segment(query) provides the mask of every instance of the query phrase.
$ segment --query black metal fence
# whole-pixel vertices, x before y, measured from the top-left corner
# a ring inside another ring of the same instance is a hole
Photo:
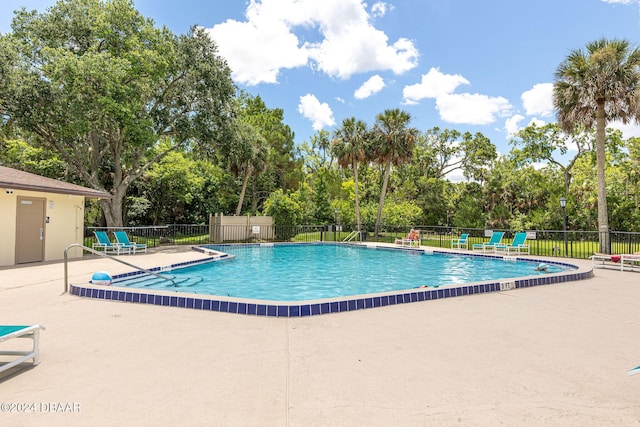
[[[172,224],[170,225],[135,227],[86,227],[84,234],[84,244],[89,247],[97,241],[94,231],[106,231],[112,237],[113,231],[126,231],[131,241],[136,241],[136,243],[144,243],[151,247],[156,247],[162,245],[191,244],[204,244],[209,243],[209,225],[179,224]]]
[[[556,230],[527,230],[528,235],[526,243],[530,246],[530,251],[533,255],[556,256],[585,259],[598,252],[621,253],[632,253],[640,251],[640,233],[613,231],[609,232],[609,240],[603,235],[602,242],[609,242],[610,248],[601,247],[600,233],[596,231]],[[490,232],[484,229],[470,228],[430,227],[415,227],[421,230],[422,244],[440,247],[450,247],[450,241],[463,233],[469,233],[469,244],[482,243],[489,240]],[[497,229],[491,231],[501,231],[505,232],[503,241],[507,243],[511,241],[518,230]]]
[[[464,233],[469,233],[469,248],[473,244],[487,242],[491,236],[489,230],[474,228],[459,228],[436,226],[423,226],[417,225],[412,227],[384,225],[380,227],[378,235],[373,232],[374,226],[363,225],[358,235],[356,225],[314,225],[284,226],[280,225],[253,227],[233,225],[215,225],[171,224],[160,226],[105,228],[89,227],[85,229],[85,245],[90,247],[96,240],[94,231],[107,231],[109,235],[114,231],[125,230],[129,235],[130,240],[139,243],[145,243],[150,247],[157,247],[161,245],[187,245],[217,243],[338,241],[371,241],[393,243],[396,238],[406,237],[411,227],[420,232],[422,245],[443,248],[450,248],[451,240]],[[532,255],[554,256],[576,258],[587,258],[597,252],[608,252],[600,247],[599,231],[529,230],[527,242]],[[632,253],[640,251],[640,233],[612,231],[609,234],[610,253]],[[505,233],[503,242],[510,242],[517,230],[495,229]]]

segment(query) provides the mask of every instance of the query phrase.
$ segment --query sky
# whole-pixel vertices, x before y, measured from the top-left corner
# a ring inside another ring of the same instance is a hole
[[[393,0],[389,1],[333,0],[135,0],[134,5],[140,13],[177,34],[185,34],[193,24],[205,27],[231,68],[235,85],[253,95],[259,95],[269,108],[283,108],[285,121],[294,131],[297,145],[307,141],[320,129],[334,131],[347,117],[355,117],[371,125],[383,110],[399,108],[412,114],[411,126],[423,132],[434,127],[482,133],[496,145],[498,152],[505,154],[511,149],[509,142],[515,132],[533,122],[540,124],[556,122],[552,104],[552,89],[555,70],[572,50],[583,49],[589,42],[603,38],[625,39],[636,45],[640,40],[640,0]],[[55,0],[0,0],[0,33],[9,33],[13,11],[22,7],[42,13],[54,4]],[[615,124],[626,137],[640,136],[640,126]]]

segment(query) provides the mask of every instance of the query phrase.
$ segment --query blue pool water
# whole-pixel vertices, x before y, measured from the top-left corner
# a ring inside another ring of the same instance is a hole
[[[370,249],[364,247],[326,244],[262,246],[251,245],[207,247],[234,255],[232,259],[177,269],[163,275],[174,277],[177,285],[161,280],[120,282],[113,285],[132,287],[276,301],[301,301],[408,289],[424,286],[440,286],[537,275],[562,271],[562,267],[550,264],[547,273],[535,271],[538,263],[522,261],[506,261],[494,258],[448,254],[426,254],[421,251]]]

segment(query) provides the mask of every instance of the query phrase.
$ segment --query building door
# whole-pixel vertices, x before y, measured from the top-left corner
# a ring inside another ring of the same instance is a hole
[[[40,198],[18,197],[17,200],[18,205],[17,210],[16,235],[16,264],[44,261],[44,256],[45,206],[46,200]]]

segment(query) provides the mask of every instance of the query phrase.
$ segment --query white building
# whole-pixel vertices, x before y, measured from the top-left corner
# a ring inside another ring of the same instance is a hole
[[[111,198],[109,193],[88,188],[2,166],[0,166],[0,266],[64,259],[65,248],[72,243],[83,243],[84,223],[84,203],[86,197],[99,198]],[[81,248],[73,248],[69,253],[69,258],[82,257]]]

